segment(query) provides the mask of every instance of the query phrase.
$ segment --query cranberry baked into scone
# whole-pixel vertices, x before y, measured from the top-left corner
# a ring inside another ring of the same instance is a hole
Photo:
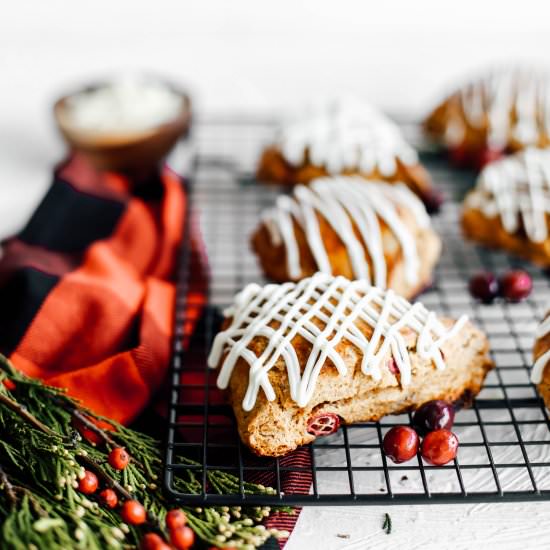
[[[371,286],[364,280],[350,281],[344,278],[319,273],[298,283],[250,285],[237,295],[233,304],[225,313],[226,322],[214,341],[209,358],[209,367],[219,368],[217,386],[226,389],[235,414],[241,440],[256,454],[264,456],[281,456],[325,433],[335,431],[341,422],[375,421],[386,415],[413,409],[432,399],[458,400],[479,393],[487,372],[494,366],[488,356],[488,342],[486,336],[463,317],[456,321],[438,317],[419,303],[412,304],[392,291]]]
[[[357,175],[315,179],[309,186],[295,186],[292,195],[278,197],[275,207],[263,213],[261,224],[252,236],[252,246],[267,277],[277,282],[296,281],[320,271],[353,279],[364,279],[379,287],[392,289],[408,298],[416,296],[431,283],[433,269],[440,255],[441,247],[440,239],[431,227],[430,219],[421,201],[404,185],[373,182],[368,185]]]
[[[422,199],[430,211],[437,210],[441,202],[441,194],[433,188],[429,174],[420,163],[416,152],[405,140],[399,128],[391,120],[368,104],[350,98],[305,111],[301,115],[281,127],[274,143],[264,150],[257,169],[257,180],[289,185],[306,184],[317,178],[332,175],[358,175],[369,180],[381,180],[389,182],[403,182]]]
[[[453,160],[459,164],[479,168],[504,154],[509,154],[530,146],[546,146],[550,144],[550,73],[528,67],[501,67],[484,72],[484,76],[478,76],[450,94],[429,116],[423,125],[429,135],[448,149]]]
[[[531,381],[537,386],[539,393],[543,399],[547,408],[550,408],[550,316],[550,312],[548,312],[545,318],[537,328],[536,337],[533,350],[534,363],[531,373]]]
[[[550,149],[527,148],[528,149],[492,163],[481,172],[475,188],[465,198],[462,216],[462,226],[465,237],[489,247],[500,248],[529,260],[538,265],[545,267],[550,266]]]

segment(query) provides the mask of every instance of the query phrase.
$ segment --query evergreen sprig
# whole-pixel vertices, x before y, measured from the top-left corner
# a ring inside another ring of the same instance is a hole
[[[62,390],[27,377],[15,370],[5,357],[0,357],[0,547],[18,550],[90,550],[138,548],[145,533],[154,532],[169,541],[165,518],[170,507],[157,484],[162,464],[159,442],[150,436],[128,428],[84,408]],[[261,523],[271,511],[269,507],[223,507],[202,508],[181,507],[189,525],[200,540],[208,546],[249,550],[261,545],[271,536],[286,536],[284,532],[266,529]],[[79,489],[79,480],[84,477],[86,471],[94,472],[102,486],[112,488],[121,500],[137,500],[147,509],[147,522],[135,527],[124,523],[118,511],[101,505],[96,496],[83,494]],[[199,494],[201,490],[202,470],[198,468],[175,474],[175,487],[190,494]],[[208,471],[208,482],[219,493],[233,493],[239,489],[239,479],[223,471]],[[130,456],[130,463],[122,471],[112,468],[107,460],[110,450],[122,446]],[[272,494],[275,489],[245,482],[244,489],[247,493]],[[199,464],[184,456],[178,456],[180,463],[199,466]]]

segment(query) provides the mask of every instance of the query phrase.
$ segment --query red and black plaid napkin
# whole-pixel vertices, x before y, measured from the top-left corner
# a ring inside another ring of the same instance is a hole
[[[174,276],[183,227],[189,227],[193,276],[188,291],[186,319],[189,324],[183,332],[189,334],[204,305],[207,280],[205,254],[196,223],[184,224],[186,197],[180,178],[168,169],[148,183],[133,187],[128,180],[118,174],[98,173],[82,158],[75,156],[57,170],[49,191],[22,232],[4,243],[0,263],[0,349],[23,372],[53,385],[67,388],[70,394],[98,413],[125,423],[131,422],[146,406],[165,378],[170,358],[175,300]],[[282,482],[286,492],[308,492],[311,481],[304,477],[290,476]],[[297,516],[278,515],[267,520],[270,527],[292,530]],[[309,461],[308,454],[301,451],[285,459],[296,465]],[[267,485],[275,482],[269,474],[257,480]]]

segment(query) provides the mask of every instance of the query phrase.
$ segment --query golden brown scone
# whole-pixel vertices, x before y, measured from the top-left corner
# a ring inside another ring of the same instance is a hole
[[[274,144],[270,145],[263,151],[257,169],[257,179],[263,182],[287,185],[306,184],[317,178],[338,175],[356,175],[368,180],[381,180],[391,183],[404,183],[421,198],[430,212],[438,210],[443,196],[433,186],[429,174],[420,163],[416,151],[406,142],[397,126],[385,116],[368,105],[349,99],[309,112],[282,127]]]
[[[262,222],[252,237],[252,246],[267,277],[278,282],[301,279],[320,271],[352,279],[365,278],[377,286],[391,288],[408,299],[416,296],[431,283],[433,269],[440,255],[441,247],[440,239],[431,227],[430,220],[422,203],[403,185],[393,186],[383,182],[372,182],[367,185],[357,177],[341,177],[315,179],[308,187],[296,186],[291,196],[279,196],[275,207],[262,215]]]
[[[424,122],[424,127],[428,135],[449,150],[452,160],[457,164],[480,169],[486,164],[505,154],[509,154],[531,146],[545,147],[550,145],[550,74],[530,67],[500,67],[485,71],[484,75],[476,77],[449,95],[442,103],[437,106]]]
[[[334,432],[340,423],[375,421],[386,415],[413,409],[432,399],[456,400],[479,392],[488,371],[494,366],[488,355],[487,337],[464,318],[454,322],[449,319],[438,319],[419,303],[412,305],[394,293],[371,287],[364,281],[354,281],[318,274],[297,284],[259,286],[250,284],[236,299],[222,331],[216,338],[209,360],[210,367],[219,367],[218,386],[227,389],[242,441],[259,456],[280,456],[314,440],[316,435]]]
[[[544,401],[547,408],[550,408],[550,316],[550,311],[538,327],[536,334],[537,337],[534,344],[533,353],[534,363],[531,375],[531,381],[536,384],[539,392]]]
[[[550,149],[529,148],[521,152],[488,165],[480,174],[475,188],[465,198],[462,216],[462,225],[464,234],[467,238],[489,247],[500,248],[531,261],[536,264],[545,267],[550,266]]]

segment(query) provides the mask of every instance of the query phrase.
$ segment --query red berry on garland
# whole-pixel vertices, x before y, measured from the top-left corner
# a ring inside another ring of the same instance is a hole
[[[118,497],[116,493],[113,489],[108,488],[101,491],[100,495],[100,499],[104,506],[108,508],[112,509],[116,507],[118,503]]]
[[[502,296],[512,302],[518,302],[530,295],[532,288],[532,280],[527,272],[520,270],[511,270],[504,275],[500,280],[501,292]]]
[[[156,533],[147,533],[142,539],[140,546],[141,550],[171,550],[169,545]]]
[[[80,421],[76,419],[73,419],[73,425],[74,427],[86,441],[92,445],[97,446],[102,444],[104,440],[98,433],[93,430],[89,428]]]
[[[495,276],[489,272],[480,272],[472,277],[469,282],[469,289],[470,293],[473,297],[478,299],[482,302],[488,304],[492,302],[495,299],[499,292],[499,284]]]
[[[92,472],[86,470],[83,478],[79,482],[79,490],[84,494],[93,494],[97,490],[98,486],[98,479],[96,475]]]
[[[135,500],[129,500],[123,503],[121,510],[121,516],[124,521],[129,524],[134,525],[138,525],[143,524],[146,520],[146,513],[145,509],[142,504]]]
[[[168,512],[166,516],[166,524],[169,530],[173,530],[184,526],[187,522],[187,518],[184,512],[178,509],[173,509]]]
[[[457,436],[452,432],[446,429],[438,429],[427,434],[422,442],[421,451],[422,457],[430,464],[438,466],[446,464],[454,459],[457,453],[459,442]]]
[[[407,426],[395,426],[387,432],[383,440],[383,452],[396,463],[401,463],[409,460],[415,456],[418,450],[419,444],[419,439],[417,433],[411,428]]]
[[[182,526],[170,531],[170,541],[173,546],[178,550],[188,550],[194,543],[195,539],[195,535],[193,531],[190,527],[186,526]]]
[[[2,380],[2,383],[7,390],[10,391],[14,391],[16,388],[16,384],[11,379],[7,379]]]
[[[112,467],[117,470],[121,470],[125,469],[129,462],[130,458],[129,454],[127,452],[124,448],[114,448],[110,453],[108,457],[108,461],[111,466]]]

